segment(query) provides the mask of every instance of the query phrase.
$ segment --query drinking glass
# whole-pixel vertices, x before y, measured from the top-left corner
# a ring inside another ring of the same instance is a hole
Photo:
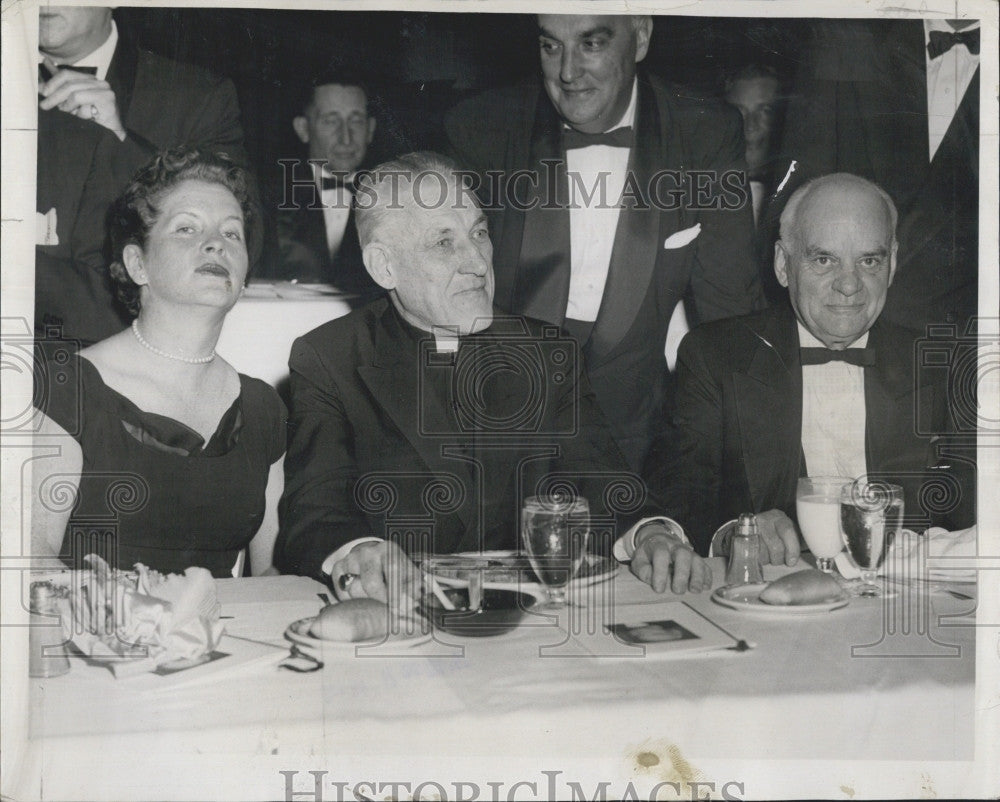
[[[857,593],[861,596],[882,596],[882,592],[875,582],[876,576],[890,546],[901,528],[904,506],[902,487],[882,482],[858,480],[843,488],[841,492],[840,517],[844,542],[852,559],[861,572],[861,583]]]
[[[549,602],[535,609],[557,609],[566,605],[565,589],[578,571],[585,555],[590,529],[589,506],[585,498],[562,495],[528,497],[525,501],[521,517],[521,533],[524,546],[533,569],[547,591]]]
[[[816,559],[817,568],[826,573],[834,573],[834,559],[844,547],[840,523],[841,490],[853,481],[845,477],[821,476],[799,478],[796,495],[796,505],[799,527],[809,549]]]

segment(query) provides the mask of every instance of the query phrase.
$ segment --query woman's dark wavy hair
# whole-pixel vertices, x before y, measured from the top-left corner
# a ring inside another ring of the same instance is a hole
[[[128,244],[134,244],[145,250],[149,233],[159,215],[158,205],[166,194],[183,181],[198,180],[221,185],[230,190],[238,201],[243,214],[246,243],[255,241],[251,228],[257,224],[250,197],[249,174],[223,153],[204,152],[194,148],[180,147],[161,152],[135,175],[109,211],[108,224],[111,246],[110,274],[115,284],[118,299],[134,317],[140,312],[140,287],[130,277],[124,263],[123,250]]]

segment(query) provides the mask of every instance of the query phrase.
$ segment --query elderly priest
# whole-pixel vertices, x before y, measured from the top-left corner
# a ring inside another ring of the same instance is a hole
[[[535,320],[494,315],[492,246],[484,215],[451,163],[435,154],[417,152],[376,168],[356,196],[356,220],[366,270],[389,294],[296,340],[290,358],[292,400],[285,486],[275,562],[283,571],[332,580],[338,596],[385,598],[397,589],[413,596],[419,588],[418,575],[407,555],[429,550],[438,553],[517,548],[521,500],[550,488],[572,486],[590,502],[592,515],[605,520],[604,535],[626,534],[618,551],[632,558],[633,570],[657,590],[706,590],[712,574],[672,521],[654,516],[638,477],[630,474],[591,392],[574,341]],[[610,548],[610,538],[595,537],[599,552]],[[644,557],[656,545],[656,563]]]

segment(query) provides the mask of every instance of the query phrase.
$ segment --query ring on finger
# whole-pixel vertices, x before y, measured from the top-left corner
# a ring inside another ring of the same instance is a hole
[[[100,114],[98,107],[94,104],[90,104],[90,120],[96,120],[99,118]]]
[[[338,587],[341,591],[346,591],[354,581],[358,578],[358,574],[348,573],[344,573],[339,576],[337,581]]]

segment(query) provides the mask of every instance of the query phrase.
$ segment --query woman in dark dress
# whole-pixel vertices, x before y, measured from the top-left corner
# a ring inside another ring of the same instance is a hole
[[[247,227],[253,224],[245,172],[223,156],[181,149],[165,152],[137,174],[113,207],[109,220],[113,252],[112,276],[118,284],[118,296],[136,317],[131,327],[74,355],[61,344],[50,346],[35,401],[43,415],[38,443],[52,455],[34,460],[33,544],[36,554],[56,555],[76,567],[87,553],[97,552],[112,565],[128,569],[138,561],[162,572],[180,572],[192,565],[207,567],[216,577],[238,574],[246,547],[254,574],[271,572],[273,545],[277,530],[276,502],[282,491],[286,411],[274,390],[262,381],[239,374],[214,351],[226,315],[240,297],[248,271]]]

